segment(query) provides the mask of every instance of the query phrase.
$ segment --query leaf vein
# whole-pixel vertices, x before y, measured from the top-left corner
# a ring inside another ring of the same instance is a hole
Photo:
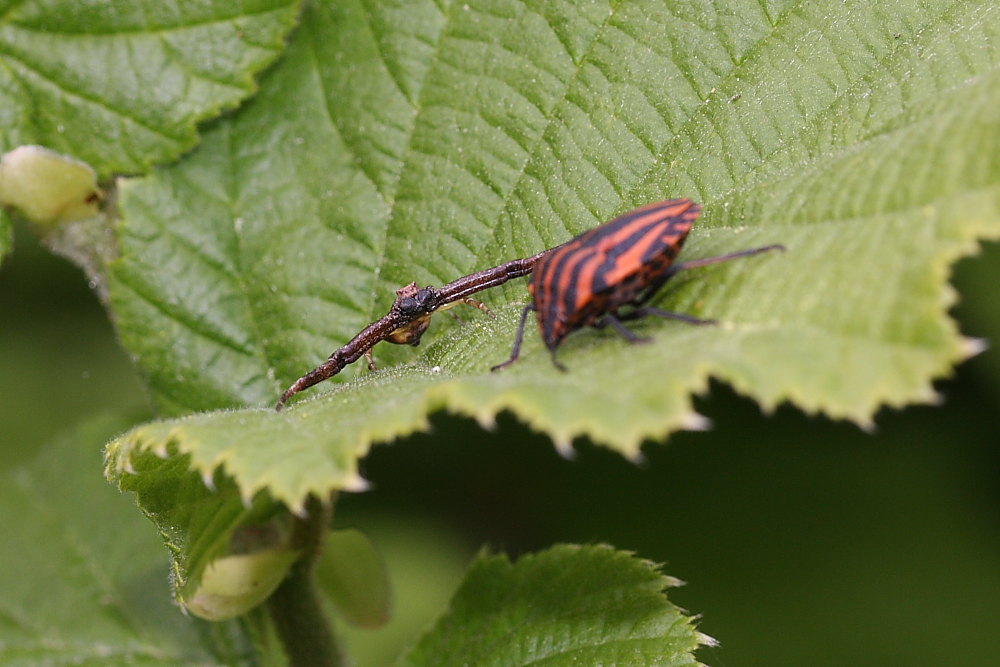
[[[29,24],[8,22],[24,32],[43,34],[47,36],[83,37],[104,37],[161,35],[181,32],[195,28],[211,27],[219,25],[224,26],[238,23],[249,18],[267,18],[273,15],[282,15],[288,13],[288,7],[298,4],[298,0],[292,0],[284,5],[279,5],[273,9],[262,9],[258,11],[241,11],[222,16],[213,17],[203,20],[171,25],[167,24],[156,26],[149,25],[127,29],[119,27],[104,31],[100,30],[101,25],[95,22],[88,22],[85,31],[75,31],[57,28],[47,24],[40,30]],[[227,7],[227,3],[214,3],[213,7]],[[236,7],[241,10],[246,3],[239,3]],[[274,50],[273,44],[262,47]]]
[[[553,104],[546,117],[546,125],[539,134],[534,146],[527,157],[522,162],[517,173],[512,179],[512,185],[499,203],[498,210],[510,212],[511,198],[515,196],[527,173],[528,168],[543,149],[553,149],[554,143],[551,134],[561,118],[558,109],[561,103],[567,102],[573,82],[578,81],[590,59],[596,44],[600,43],[604,33],[617,15],[617,11],[624,0],[609,3],[610,9],[600,25],[594,32],[593,37],[582,52],[578,61],[574,61],[574,70],[565,83],[562,98]],[[483,257],[483,250],[488,247],[495,247],[499,245],[497,235],[500,230],[499,225],[495,225],[485,241],[476,251],[476,256]]]
[[[147,122],[134,115],[125,113],[112,107],[104,101],[93,96],[89,96],[62,86],[60,82],[45,73],[22,59],[13,57],[12,54],[0,52],[0,55],[6,55],[8,64],[16,64],[23,68],[25,72],[34,76],[34,80],[41,85],[46,85],[57,92],[57,96],[66,98],[75,99],[94,107],[132,124],[137,128],[145,131],[154,136],[160,137],[171,142],[182,144],[185,140],[184,136],[171,134],[166,130],[171,129],[167,123],[157,127]]]
[[[835,113],[836,105],[841,102],[845,96],[859,97],[856,91],[871,85],[871,76],[881,70],[886,60],[890,60],[898,55],[896,50],[889,50],[882,59],[877,59],[866,75],[860,78],[842,94],[832,96],[825,108],[810,115],[804,115],[803,119],[810,119],[801,125],[797,137],[808,131],[815,130]],[[756,180],[762,178],[762,169],[750,169],[765,163],[769,159],[786,151],[785,142],[777,142],[771,151],[767,151],[755,141],[751,134],[745,132],[745,138],[751,141],[759,157],[756,164],[746,164],[743,173]],[[730,81],[735,80],[748,63],[753,64],[752,54],[759,53],[765,40],[760,40],[751,51],[741,64],[743,68],[733,70],[718,87],[722,91]],[[731,188],[718,194],[711,201],[721,200],[741,190],[747,183],[735,178]],[[693,113],[683,128],[689,133],[694,130],[693,125],[704,117]],[[653,165],[636,186],[637,191],[654,176],[655,165]],[[928,27],[944,20],[946,11],[920,29],[925,31]],[[777,172],[767,171],[767,177],[797,171],[793,168],[787,168]],[[772,130],[777,132],[776,119],[770,118]],[[878,131],[871,131],[866,138],[870,139],[877,135]],[[705,115],[708,109],[703,105],[698,112]],[[661,154],[666,154],[670,142],[661,150]],[[773,33],[766,39],[777,38]],[[813,156],[810,161],[816,161],[817,157]],[[799,107],[800,115],[804,111]],[[884,132],[885,124],[881,128]]]
[[[315,48],[311,48],[309,53],[313,63],[312,70],[320,98],[323,102],[321,108],[328,126],[337,135],[340,144],[350,155],[353,163],[358,171],[371,185],[380,197],[384,196],[378,186],[376,175],[366,167],[365,162],[361,159],[357,149],[346,140],[344,131],[337,123],[331,109],[332,103],[330,93],[324,83],[319,62]]]
[[[247,349],[238,342],[209,327],[203,318],[195,316],[190,316],[177,308],[171,308],[158,297],[150,293],[124,276],[120,276],[119,281],[122,286],[127,288],[137,297],[143,300],[155,310],[167,319],[183,327],[195,335],[203,338],[221,347],[251,358],[257,358],[253,349]]]

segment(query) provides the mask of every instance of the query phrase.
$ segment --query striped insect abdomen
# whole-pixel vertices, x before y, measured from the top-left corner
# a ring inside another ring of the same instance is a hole
[[[592,324],[598,317],[634,300],[639,293],[663,276],[680,251],[693,222],[700,212],[700,206],[685,198],[658,202],[636,209],[582,234],[546,255],[537,264],[529,286],[542,337],[549,349],[555,349],[570,331]]]

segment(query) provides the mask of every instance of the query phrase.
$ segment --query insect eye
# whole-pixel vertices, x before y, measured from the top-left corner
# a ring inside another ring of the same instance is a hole
[[[417,295],[417,299],[419,303],[419,307],[422,309],[426,309],[431,302],[433,298],[433,294],[431,290],[426,288],[419,291]]]

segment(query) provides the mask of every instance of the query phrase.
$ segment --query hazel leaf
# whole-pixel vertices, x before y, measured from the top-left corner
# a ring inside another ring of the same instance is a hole
[[[976,1],[940,5],[903,0],[887,5],[761,4],[731,0],[710,7],[658,0],[605,4],[562,2],[308,4],[283,60],[261,80],[261,92],[238,113],[213,125],[201,146],[182,162],[122,186],[119,258],[111,268],[111,302],[122,340],[135,358],[166,421],[138,427],[114,442],[110,470],[123,471],[134,454],[173,447],[203,476],[222,468],[246,498],[265,488],[294,509],[309,495],[360,487],[355,471],[368,446],[427,428],[427,413],[444,409],[488,424],[506,410],[566,447],[582,436],[634,458],[645,440],[662,440],[677,429],[705,427],[690,398],[720,378],[770,411],[782,403],[870,427],[879,408],[936,401],[933,382],[974,351],[946,313],[956,298],[947,282],[950,266],[1000,230],[1000,14]],[[277,415],[269,409],[283,389],[388,310],[395,289],[409,282],[433,286],[555,245],[639,204],[685,195],[705,207],[679,258],[684,261],[777,242],[788,251],[682,272],[651,303],[660,308],[720,322],[713,328],[649,319],[630,325],[653,342],[631,346],[610,330],[574,332],[558,350],[568,373],[555,369],[530,322],[519,363],[496,374],[488,369],[507,358],[526,291],[520,280],[478,295],[497,316],[495,321],[471,310],[462,324],[437,316],[417,349],[381,344],[374,349],[378,373],[353,366]]]
[[[540,553],[525,556],[512,563],[502,556],[480,555],[470,568],[451,603],[449,610],[397,664],[402,665],[573,665],[586,664],[699,665],[693,655],[698,646],[715,642],[695,630],[693,620],[668,601],[664,590],[680,583],[659,573],[653,564],[604,546],[559,545]]]
[[[253,0],[241,2],[164,3],[157,0],[31,0],[5,5],[0,30],[0,152],[24,144],[39,144],[89,163],[102,179],[113,173],[142,173],[152,164],[170,161],[197,144],[196,123],[233,107],[255,91],[254,75],[280,55],[284,38],[294,24],[300,4],[298,0]]]

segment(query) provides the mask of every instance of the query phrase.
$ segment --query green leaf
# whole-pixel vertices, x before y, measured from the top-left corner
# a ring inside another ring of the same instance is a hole
[[[378,610],[373,604],[383,595],[390,593],[391,614],[387,624],[376,630],[350,624],[353,614],[345,614],[345,604],[337,602],[337,620],[343,617],[346,623],[336,623],[336,634],[348,653],[358,665],[390,665],[427,630],[431,621],[442,614],[469,565],[471,546],[451,529],[438,524],[430,516],[409,514],[404,517],[396,515],[366,516],[363,520],[364,532],[378,546],[379,560],[385,562],[387,582],[371,582],[363,604],[373,612]],[[328,547],[317,563],[316,580],[320,589],[331,602],[344,598],[341,578],[330,577]],[[339,505],[335,511],[342,517],[353,513]],[[358,601],[357,590],[351,594],[352,601]],[[378,619],[378,614],[365,615],[372,620]],[[383,587],[391,581],[391,592]],[[360,588],[353,581],[351,589]]]
[[[109,487],[97,471],[99,443],[124,425],[119,421],[101,418],[43,448],[31,465],[4,473],[0,489],[0,513],[3,517],[4,540],[0,541],[0,664],[116,664],[169,665],[207,663],[211,657],[201,646],[190,622],[176,612],[163,586],[168,573],[160,543],[147,523],[137,515],[132,502]]]
[[[226,477],[214,481],[211,474],[201,475],[192,472],[188,461],[178,456],[170,456],[166,450],[156,450],[131,457],[128,469],[115,471],[114,477],[120,490],[135,492],[137,502],[149,519],[155,523],[172,558],[172,580],[176,601],[202,617],[216,619],[231,617],[224,612],[240,603],[221,601],[220,586],[210,583],[210,590],[202,587],[202,575],[219,559],[267,550],[284,552],[284,523],[288,513],[265,493],[240,496],[232,480]],[[292,559],[278,555],[266,568],[286,570]],[[111,445],[104,456],[115,459],[115,448]],[[253,538],[248,546],[246,537],[264,536],[265,543]],[[246,599],[245,592],[231,596]],[[220,562],[215,569],[228,567]]]
[[[702,644],[713,642],[695,630],[692,621],[666,599],[664,589],[679,583],[659,573],[655,565],[607,547],[559,545],[539,554],[524,556],[512,565],[504,556],[481,556],[474,562],[454,597],[447,613],[398,664],[405,665],[569,665],[590,664],[697,665],[692,653]]]
[[[376,629],[385,625],[391,614],[391,591],[386,566],[380,553],[367,535],[356,529],[342,529],[332,532],[326,539],[316,570],[317,581],[341,616],[352,625],[367,629]]]
[[[133,452],[175,445],[203,475],[222,465],[246,498],[267,487],[276,499],[300,508],[306,494],[345,488],[368,445],[426,428],[428,411],[447,409],[488,423],[506,409],[566,447],[583,435],[633,457],[644,440],[701,424],[690,395],[706,391],[710,377],[722,378],[769,410],[784,402],[868,426],[881,406],[934,401],[933,381],[972,351],[946,313],[955,298],[946,283],[950,264],[1000,232],[1000,15],[979,3],[788,3],[771,6],[736,0],[708,7],[661,0],[604,4],[563,2],[310,4],[282,62],[262,79],[260,93],[237,114],[216,124],[188,160],[122,187],[121,259],[113,266],[111,299],[122,339],[146,375],[155,400],[165,415],[245,405],[270,407],[282,389],[387,310],[395,288],[410,281],[433,285],[554,245],[635,205],[664,197],[689,196],[705,205],[681,258],[692,259],[780,241],[789,251],[681,273],[654,302],[659,307],[720,321],[712,328],[655,320],[634,325],[652,344],[630,346],[609,330],[576,332],[559,350],[568,374],[554,369],[531,326],[518,364],[497,374],[487,369],[508,356],[520,305],[528,298],[522,281],[480,295],[499,316],[494,322],[471,310],[463,327],[438,317],[418,350],[378,345],[379,373],[352,367],[279,416],[257,408],[144,426],[122,437],[113,448],[112,470],[124,470]]]
[[[143,172],[151,163],[171,160],[196,144],[196,123],[240,102],[254,91],[253,75],[276,59],[300,8],[298,0],[249,0],[242,2],[166,3],[155,0],[112,0],[107,2],[70,0],[32,1],[5,4],[0,21],[0,151],[24,144],[41,144],[89,163],[102,177],[114,172]]]

